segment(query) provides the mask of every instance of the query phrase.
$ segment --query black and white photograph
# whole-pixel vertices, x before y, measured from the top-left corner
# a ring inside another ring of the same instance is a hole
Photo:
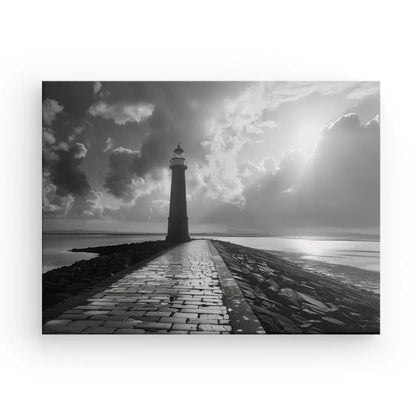
[[[57,334],[377,334],[380,330],[380,95],[378,82],[101,82],[44,82],[42,99],[43,319],[43,334]]]
[[[1,143],[1,247],[0,414],[8,416],[148,415],[155,416],[266,416],[284,413],[293,416],[413,415],[416,334],[414,327],[416,206],[415,73],[416,5],[410,2],[303,0],[120,1],[74,0],[70,2],[14,0],[1,5],[0,125]]]

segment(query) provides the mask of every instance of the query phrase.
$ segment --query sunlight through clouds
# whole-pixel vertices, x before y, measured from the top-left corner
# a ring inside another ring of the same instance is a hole
[[[375,82],[283,82],[238,82],[174,83],[142,82],[113,83],[109,82],[75,83],[70,87],[64,83],[52,83],[45,88],[43,119],[43,149],[45,184],[45,217],[77,218],[94,219],[97,227],[100,219],[107,218],[106,226],[121,220],[163,223],[170,191],[169,159],[178,142],[182,143],[186,156],[188,213],[194,226],[206,224],[243,228],[250,226],[269,231],[287,229],[300,225],[307,227],[341,223],[346,227],[377,227],[378,223],[379,173],[379,84]]]

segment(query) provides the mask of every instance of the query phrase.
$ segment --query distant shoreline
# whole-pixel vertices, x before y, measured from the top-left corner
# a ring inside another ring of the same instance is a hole
[[[240,234],[224,233],[196,233],[190,236],[193,237],[197,237],[201,236],[206,237],[210,236],[217,237],[240,237],[263,238],[301,239],[321,240],[332,241],[330,240],[345,241],[361,241],[380,242],[380,235],[366,234],[353,234],[331,235],[273,235],[249,233]],[[81,232],[73,231],[69,232],[65,231],[44,231],[41,235],[56,235],[79,236],[139,236],[164,236],[166,233],[157,233],[153,232],[145,233],[133,233],[99,232],[89,231]]]

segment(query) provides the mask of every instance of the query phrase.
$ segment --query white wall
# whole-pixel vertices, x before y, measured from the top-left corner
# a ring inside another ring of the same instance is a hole
[[[0,348],[1,410],[4,415],[27,415],[120,414],[125,411],[141,414],[290,414],[409,414],[413,403],[415,331],[414,327],[416,280],[414,268],[415,202],[414,174],[416,143],[414,122],[415,102],[415,12],[410,1],[269,1],[151,1],[73,1],[9,2],[2,5],[0,29],[1,49],[0,83],[2,219],[1,250],[2,267]],[[40,336],[41,212],[40,81],[44,80],[191,80],[210,79],[331,80],[382,80],[382,336],[375,336],[171,337]]]

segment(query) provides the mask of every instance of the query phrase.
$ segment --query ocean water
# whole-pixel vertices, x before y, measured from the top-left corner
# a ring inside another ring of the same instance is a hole
[[[365,270],[379,272],[380,270],[380,241],[358,240],[343,240],[331,239],[320,237],[295,237],[297,238],[281,237],[211,237],[233,243],[269,251],[274,251],[287,253],[291,257],[295,256],[306,261],[322,262],[337,265],[353,267]]]
[[[321,271],[319,265],[322,265],[321,269],[328,269],[327,265],[351,267],[369,272],[380,272],[380,241],[358,240],[348,240],[326,239],[322,237],[304,237],[300,238],[276,237],[211,236],[204,235],[200,238],[210,238],[227,241],[232,243],[269,251],[280,252],[288,258],[297,261],[311,269]],[[165,235],[131,235],[53,234],[43,234],[43,272],[59,267],[71,264],[79,260],[92,258],[97,255],[90,253],[74,253],[69,251],[70,249],[96,246],[113,245],[136,242],[165,239]],[[191,237],[198,238],[198,234]]]
[[[67,266],[77,261],[90,259],[98,255],[91,253],[74,252],[68,251],[74,248],[82,248],[98,246],[115,245],[153,240],[165,239],[165,236],[149,235],[115,235],[105,234],[101,235],[89,234],[43,234],[42,239],[43,246],[42,249],[42,265],[43,273],[58,267]]]
[[[338,239],[332,239],[320,237],[298,237],[294,238],[270,237],[221,237],[220,239],[233,243],[268,251],[294,263],[306,270],[324,275],[338,281],[380,294],[380,245],[379,241],[359,239],[354,240]]]

